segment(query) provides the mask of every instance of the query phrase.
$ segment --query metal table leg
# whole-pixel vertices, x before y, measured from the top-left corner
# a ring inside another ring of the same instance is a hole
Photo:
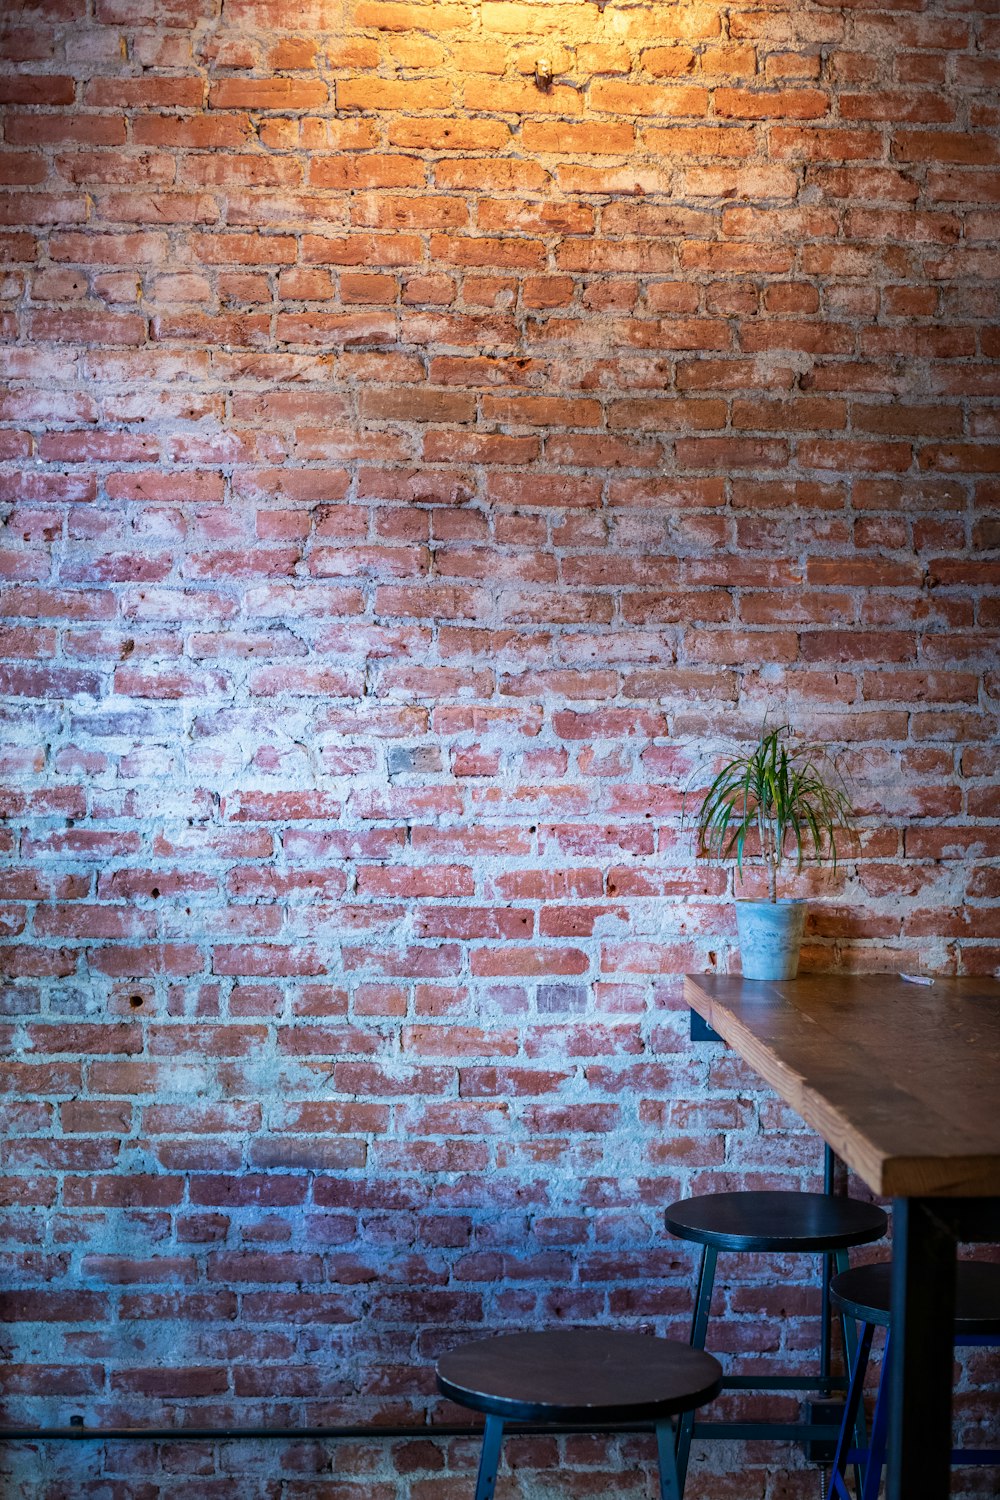
[[[950,1486],[951,1412],[956,1266],[956,1239],[952,1230],[935,1211],[933,1199],[894,1199],[893,1232],[891,1387],[889,1434],[888,1500],[946,1500]]]
[[[831,1310],[829,1284],[833,1274],[833,1256],[827,1252],[823,1257],[822,1266],[822,1294],[820,1360],[821,1388],[822,1394],[828,1397],[831,1392],[830,1378],[831,1374]],[[834,1196],[834,1153],[827,1143],[824,1147],[824,1193],[829,1196]]]

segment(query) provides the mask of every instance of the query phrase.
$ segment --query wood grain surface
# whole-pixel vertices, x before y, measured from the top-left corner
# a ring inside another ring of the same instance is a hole
[[[793,981],[750,981],[738,976],[686,976],[685,1000],[878,1194],[886,1196],[992,1196],[1000,1194],[1000,982],[983,977],[937,978],[932,986],[911,985],[894,974],[804,975]]]
[[[699,1407],[718,1394],[723,1370],[714,1357],[677,1341],[619,1330],[583,1328],[512,1334],[464,1344],[442,1356],[437,1367],[438,1390],[456,1403],[512,1420],[570,1422],[655,1420]]]

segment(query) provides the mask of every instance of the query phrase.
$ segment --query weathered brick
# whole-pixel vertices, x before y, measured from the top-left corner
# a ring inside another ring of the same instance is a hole
[[[740,1064],[697,1057],[682,1038],[679,973],[736,967],[730,866],[693,860],[682,791],[710,746],[743,739],[773,713],[839,748],[864,814],[861,838],[837,878],[857,894],[847,940],[840,884],[824,889],[811,922],[809,965],[993,971],[997,960],[998,434],[996,21],[945,10],[759,9],[727,15],[698,4],[611,7],[466,0],[226,0],[226,32],[205,28],[201,1],[48,0],[2,34],[0,481],[4,493],[0,881],[6,1176],[1,1184],[16,1420],[51,1422],[50,1396],[112,1398],[115,1422],[280,1423],[424,1419],[428,1366],[459,1330],[629,1318],[686,1337],[690,1260],[662,1241],[661,1204],[702,1185],[815,1185],[815,1155]],[[215,1452],[193,1441],[102,1456],[12,1453],[14,1487],[133,1500],[311,1495],[329,1458],[305,1443]],[[344,1500],[453,1500],[470,1493],[476,1445],[427,1440],[350,1447]],[[740,1269],[729,1298],[728,1347],[812,1365],[815,1299],[804,1268],[788,1266],[778,1302],[765,1258]],[[538,1436],[511,1449],[527,1492],[564,1464],[574,1491],[606,1494],[650,1462],[645,1438]],[[736,1478],[710,1455],[698,1475],[712,1500],[803,1491],[765,1452],[742,1451]],[[142,1321],[143,1346],[117,1347],[100,1329]],[[959,1396],[979,1422],[977,1369]],[[542,54],[557,72],[550,90],[532,78]]]

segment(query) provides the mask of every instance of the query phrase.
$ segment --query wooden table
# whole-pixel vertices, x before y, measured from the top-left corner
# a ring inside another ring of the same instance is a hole
[[[1000,982],[990,979],[938,978],[931,987],[910,984],[891,974],[828,975],[773,982],[749,981],[737,976],[687,976],[684,989],[688,1005],[725,1041],[837,1152],[874,1192],[893,1199],[893,1378],[888,1485],[889,1500],[944,1500],[948,1497],[956,1246],[959,1241],[1000,1241]]]

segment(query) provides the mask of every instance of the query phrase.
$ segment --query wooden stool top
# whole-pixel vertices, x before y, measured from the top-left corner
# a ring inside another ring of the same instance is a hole
[[[976,1261],[959,1261],[956,1270],[956,1334],[1000,1334],[1000,1264]],[[834,1277],[830,1283],[832,1301],[854,1318],[870,1323],[888,1325],[891,1320],[891,1261],[852,1268]]]
[[[437,1366],[437,1384],[443,1395],[461,1405],[511,1421],[593,1424],[656,1420],[703,1405],[718,1393],[722,1375],[721,1365],[709,1355],[678,1342],[641,1334],[597,1329],[561,1329],[552,1331],[501,1336],[463,1345],[442,1357]]]
[[[887,1233],[888,1219],[882,1209],[862,1201],[823,1194],[787,1191],[740,1191],[704,1195],[677,1202],[665,1211],[666,1228],[675,1236],[724,1250],[748,1251],[820,1252],[846,1248],[880,1239]]]

